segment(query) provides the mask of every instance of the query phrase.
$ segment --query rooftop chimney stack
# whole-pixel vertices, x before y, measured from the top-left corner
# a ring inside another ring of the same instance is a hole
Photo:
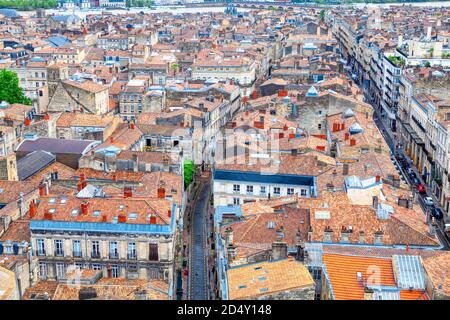
[[[82,215],[87,215],[88,213],[88,202],[82,202],[81,205],[81,211]]]
[[[131,198],[132,196],[132,187],[128,186],[125,186],[124,189],[124,197],[127,198]]]
[[[157,194],[158,198],[163,199],[165,198],[165,188],[163,187],[159,187],[157,191]]]

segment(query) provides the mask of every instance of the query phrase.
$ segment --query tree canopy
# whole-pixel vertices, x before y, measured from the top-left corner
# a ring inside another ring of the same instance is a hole
[[[4,69],[0,71],[0,101],[5,101],[11,104],[17,103],[22,104],[31,105],[31,100],[24,95],[22,90],[19,86],[19,81],[17,76],[14,72]]]
[[[195,169],[194,167],[194,163],[190,160],[185,160],[184,163],[184,184],[186,189],[192,181]]]
[[[58,4],[57,0],[0,0],[0,8],[12,8],[22,10],[29,10],[41,8],[45,9],[52,8],[56,8]]]

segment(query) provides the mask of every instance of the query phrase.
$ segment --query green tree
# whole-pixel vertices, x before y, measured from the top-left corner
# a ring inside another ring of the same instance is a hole
[[[194,165],[193,161],[189,160],[185,160],[183,165],[184,167],[184,185],[186,189],[190,184],[192,182],[195,169],[194,170]]]
[[[424,65],[424,66],[428,68],[431,67],[431,63],[428,61],[426,61]]]
[[[6,101],[11,104],[18,103],[22,104],[31,105],[31,100],[24,95],[22,90],[19,86],[19,81],[17,76],[14,72],[4,69],[0,73],[0,101]]]
[[[322,9],[319,14],[319,17],[321,21],[324,21],[325,17],[325,10]]]

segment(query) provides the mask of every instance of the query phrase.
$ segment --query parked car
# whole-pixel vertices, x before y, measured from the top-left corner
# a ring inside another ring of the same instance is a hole
[[[432,208],[431,212],[432,216],[436,219],[441,220],[443,217],[444,216],[442,210],[439,208],[433,207],[435,208]]]
[[[426,193],[426,189],[424,185],[421,183],[417,184],[415,186],[419,193],[422,194]]]
[[[434,205],[433,200],[431,197],[428,196],[423,198],[424,203],[428,206],[432,206]]]

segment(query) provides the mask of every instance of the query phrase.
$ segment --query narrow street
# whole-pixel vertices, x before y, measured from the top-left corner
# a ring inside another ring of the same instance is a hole
[[[413,162],[404,152],[402,148],[397,148],[397,143],[393,140],[385,126],[383,121],[378,107],[369,101],[368,97],[366,96],[367,101],[372,107],[374,111],[374,121],[379,129],[393,156],[394,156],[395,162],[403,176],[404,180],[414,189],[414,184],[405,172],[406,169],[401,167],[397,160],[400,156],[408,159],[409,163]],[[434,202],[434,206],[441,209],[444,215],[447,215],[446,211],[441,207],[438,200],[431,190],[430,186],[423,181],[421,174],[413,164],[411,167],[420,181],[426,188],[426,194],[418,194],[417,201],[426,215],[430,215],[430,208],[425,205],[423,198],[427,196],[431,196]],[[445,233],[443,220],[436,221],[435,226],[436,235],[439,239],[445,250],[450,250],[450,242]],[[362,90],[365,90],[359,85],[357,86]]]
[[[207,256],[207,244],[206,240],[207,236],[206,231],[206,215],[208,208],[208,204],[210,193],[210,182],[200,182],[198,199],[197,197],[190,224],[191,230],[190,229],[189,262],[189,300],[206,300],[209,298],[208,289],[208,272],[206,254]]]

